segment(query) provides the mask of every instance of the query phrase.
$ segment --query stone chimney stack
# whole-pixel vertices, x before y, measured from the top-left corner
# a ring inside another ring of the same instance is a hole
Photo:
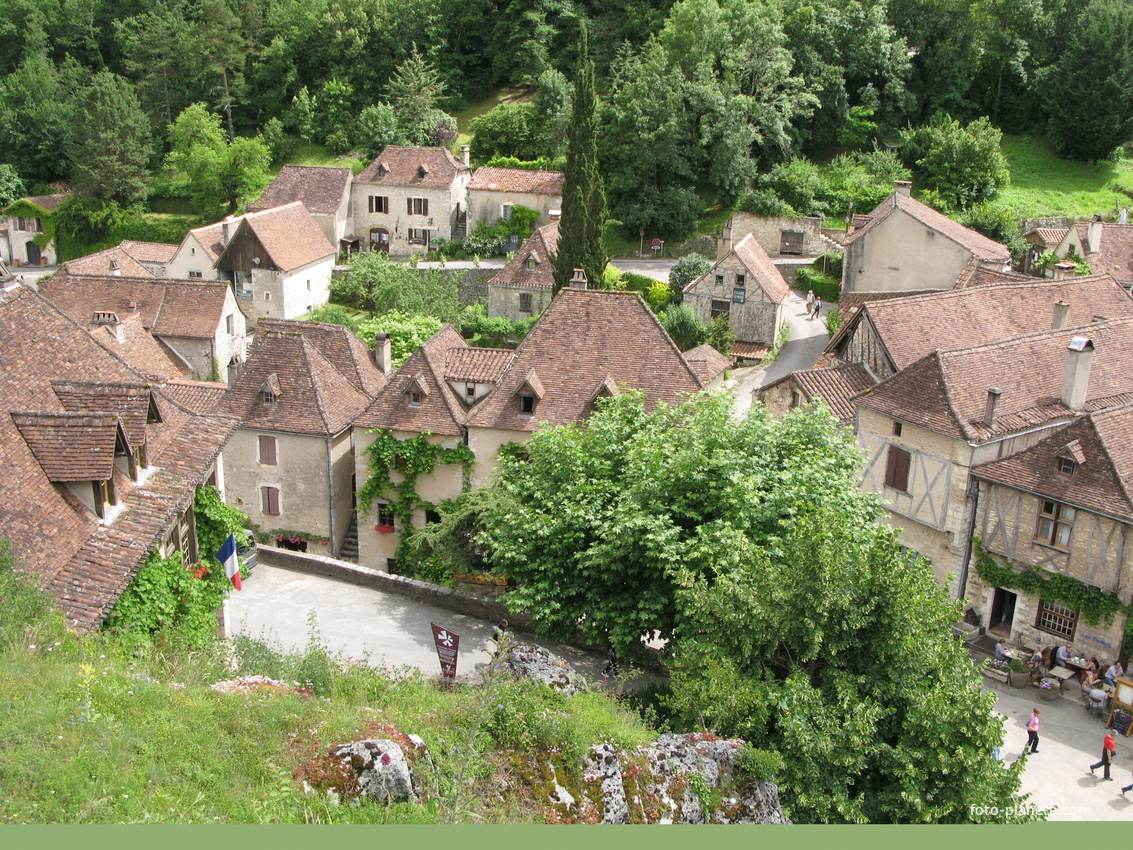
[[[222,235],[223,245],[227,246],[229,243],[235,228],[236,222],[235,218],[229,215],[225,217],[222,223]]]
[[[391,341],[389,335],[385,333],[380,332],[375,335],[374,349],[373,353],[375,366],[388,378],[392,370],[392,356]]]
[[[724,225],[721,236],[718,241],[717,256],[717,261],[723,259],[732,249],[732,226],[730,222]]]
[[[911,196],[912,185],[911,181],[895,180],[894,183],[894,190],[899,194],[907,197]]]
[[[1096,253],[1100,251],[1102,238],[1103,226],[1100,215],[1094,215],[1088,225],[1087,230],[1087,243],[1085,247],[1091,253]]]
[[[1064,381],[1060,399],[1061,403],[1072,410],[1078,411],[1085,408],[1091,364],[1095,348],[1090,338],[1075,336],[1070,342],[1068,348]]]
[[[990,428],[994,428],[998,404],[1003,391],[996,387],[988,388],[988,392],[983,420],[983,424]]]
[[[111,276],[121,276],[121,271],[117,260],[111,259],[109,263],[109,268]]]
[[[569,288],[574,289],[584,290],[588,289],[588,281],[587,276],[584,270],[580,268],[575,268],[572,276],[569,282]]]
[[[1053,280],[1063,280],[1071,278],[1076,275],[1076,268],[1075,264],[1069,261],[1064,260],[1053,266]]]
[[[1064,300],[1055,303],[1053,313],[1052,329],[1057,330],[1065,328],[1067,324],[1070,304]]]
[[[106,327],[109,332],[113,335],[116,341],[120,343],[124,341],[124,330],[121,322],[115,312],[111,311],[95,311],[91,324],[96,327]]]
[[[463,165],[470,168],[470,145],[460,145],[460,159]]]

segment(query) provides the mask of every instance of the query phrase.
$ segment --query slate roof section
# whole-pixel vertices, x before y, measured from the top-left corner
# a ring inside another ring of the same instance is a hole
[[[726,356],[709,344],[703,344],[687,351],[683,355],[686,361],[700,380],[702,385],[706,385],[732,366],[731,358]]]
[[[445,379],[447,360],[470,347],[452,325],[446,324],[423,344],[393,375],[367,409],[355,420],[354,425],[360,428],[373,428],[416,433],[426,431],[445,436],[462,436],[465,416],[461,402],[449,387]],[[407,392],[414,384],[424,391],[424,398],[419,407],[409,407]]]
[[[355,183],[428,188],[446,188],[451,186],[457,175],[470,169],[452,155],[447,148],[431,146],[402,146],[390,145],[371,164],[354,178]]]
[[[1013,339],[946,351],[936,350],[856,398],[859,405],[955,438],[976,441],[1076,416],[1060,400],[1067,359],[1067,347],[1072,337],[1083,336],[1093,340],[1094,348],[1085,407],[1089,413],[1133,402],[1133,385],[1128,378],[1133,371],[1133,318],[1119,318],[1084,326],[1041,332]],[[993,429],[983,423],[988,391],[993,386],[1002,390]]]
[[[65,488],[54,486],[19,429],[11,413],[41,421],[46,417],[83,419],[100,424],[108,415],[66,408],[63,397],[77,408],[81,394],[97,395],[96,383],[113,385],[104,391],[112,397],[121,390],[128,395],[147,383],[120,358],[96,343],[82,324],[71,321],[40,294],[26,287],[15,287],[0,297],[0,327],[5,343],[0,349],[0,463],[7,473],[0,478],[0,525],[26,569],[53,593],[73,629],[94,630],[136,572],[149,549],[171,529],[237,423],[222,417],[194,417],[161,399],[159,390],[154,390],[162,422],[145,425],[149,462],[156,469],[140,488],[119,470],[113,471],[114,486],[119,498],[119,513],[111,526],[105,526]],[[52,472],[59,478],[103,472],[101,468]],[[118,403],[104,398],[103,410]]]
[[[242,231],[251,231],[268,255],[272,266],[280,271],[288,272],[314,262],[335,256],[336,251],[301,201],[258,212],[249,213],[234,221],[229,243],[217,258],[219,263],[230,246],[240,239]]]
[[[836,353],[851,334],[870,325],[896,370],[903,369],[936,348],[959,348],[1001,340],[1051,329],[1056,301],[1065,301],[1070,305],[1067,326],[1089,325],[1096,317],[1114,318],[1133,316],[1133,298],[1109,275],[1100,275],[1054,280],[1012,275],[1009,283],[940,292],[929,292],[897,298],[866,302],[862,310],[848,321],[831,340],[825,350]]]
[[[265,210],[299,201],[313,214],[335,214],[348,194],[353,174],[351,168],[317,166],[285,165],[266,188],[257,202],[248,208],[253,212]]]
[[[110,480],[114,469],[114,453],[118,429],[118,419],[112,415],[95,416],[78,413],[24,413],[12,412],[11,417],[27,445],[50,481],[54,483]]]
[[[386,384],[386,378],[374,363],[373,352],[347,327],[335,324],[292,320],[270,319],[261,319],[256,328],[257,333],[280,332],[300,333],[312,342],[315,346],[353,386],[372,398]]]
[[[226,383],[177,379],[165,383],[162,387],[162,393],[176,404],[188,411],[196,414],[213,412],[223,400],[229,389]]]
[[[258,323],[251,353],[243,371],[220,405],[219,410],[239,420],[243,428],[325,437],[341,433],[366,407],[372,398],[362,388],[352,383],[320,349],[318,342],[325,341],[327,326],[304,327],[307,323],[277,320]],[[274,377],[278,384],[274,403],[265,403],[260,389]]]
[[[62,270],[41,285],[40,292],[78,324],[88,327],[96,311],[113,311],[122,319],[136,312],[142,316],[142,325],[154,335],[174,338],[213,339],[222,325],[227,303],[228,283],[221,281],[181,281],[156,278],[75,275]]]
[[[793,383],[801,390],[807,402],[820,397],[841,424],[853,423],[856,408],[851,398],[878,384],[877,379],[864,364],[856,363],[843,366],[796,371],[761,388],[760,394],[786,383]]]
[[[513,350],[472,347],[462,347],[450,351],[446,357],[444,378],[448,380],[478,383],[495,383],[514,354]]]
[[[1133,406],[1128,405],[1083,416],[1053,432],[1050,436],[1033,446],[1006,458],[973,467],[973,476],[1133,523]],[[1072,475],[1059,473],[1058,458],[1069,448],[1082,459]]]
[[[974,256],[983,261],[1007,263],[1011,261],[1010,251],[1006,247],[975,231],[966,227],[908,195],[894,191],[870,213],[868,222],[854,230],[843,243],[848,246],[870,232],[895,209],[899,209],[925,225],[972,252]]]
[[[118,246],[136,260],[142,263],[166,266],[173,258],[179,247],[178,245],[162,243],[128,240],[123,240]]]
[[[483,166],[475,170],[468,186],[468,190],[520,193],[553,196],[561,196],[565,176],[563,172],[491,167]]]
[[[702,383],[638,293],[562,288],[518,348],[494,391],[468,412],[468,426],[518,431],[535,431],[541,423],[566,424],[581,421],[588,413],[597,384],[607,376],[616,383],[644,391],[649,408],[661,401],[674,404],[687,394],[699,390]],[[517,393],[535,370],[545,391],[532,416],[518,416]]]
[[[502,286],[518,288],[551,290],[553,286],[553,273],[552,258],[556,252],[560,234],[558,220],[537,229],[532,235],[527,238],[499,273],[489,280],[489,286]],[[527,268],[529,258],[534,260],[535,266],[533,270]]]

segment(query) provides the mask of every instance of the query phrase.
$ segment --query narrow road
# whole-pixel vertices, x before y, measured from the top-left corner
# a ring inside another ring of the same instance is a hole
[[[775,360],[767,367],[744,367],[734,370],[732,378],[727,385],[736,395],[736,413],[742,416],[752,403],[752,391],[787,375],[793,371],[812,368],[829,340],[823,315],[816,319],[807,316],[804,297],[793,290],[784,305],[785,318],[791,329],[789,341],[783,346]],[[833,309],[833,305],[824,305],[823,311]]]

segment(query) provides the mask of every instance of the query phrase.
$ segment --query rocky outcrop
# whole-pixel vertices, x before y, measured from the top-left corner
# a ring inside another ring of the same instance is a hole
[[[425,796],[418,773],[411,769],[410,761],[400,745],[392,740],[364,740],[349,743],[332,749],[330,754],[350,766],[356,776],[359,794],[384,803],[405,802],[415,800]],[[428,751],[422,739],[417,736],[408,736],[418,757],[414,760],[428,759]]]
[[[542,682],[568,697],[587,687],[586,680],[565,661],[544,648],[533,644],[516,643],[507,648],[504,667],[517,678]]]

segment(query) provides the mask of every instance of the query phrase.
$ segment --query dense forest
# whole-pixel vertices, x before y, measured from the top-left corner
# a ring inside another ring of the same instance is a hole
[[[171,161],[184,173],[200,158],[188,154],[196,127],[209,138],[209,167],[227,156],[230,169],[286,159],[289,143],[300,139],[365,157],[389,143],[452,144],[457,136],[452,113],[505,87],[523,94],[478,120],[473,156],[481,163],[494,153],[534,162],[561,155],[582,26],[588,27],[599,96],[599,155],[613,215],[631,229],[677,230],[698,212],[698,198],[734,206],[755,186],[754,210],[783,203],[800,214],[816,211],[813,197],[792,205],[789,198],[809,177],[790,163],[850,153],[884,184],[895,165],[867,155],[897,150],[918,180],[938,170],[941,146],[951,163],[973,159],[964,146],[997,143],[999,131],[1046,135],[1063,156],[1091,161],[1105,157],[1133,137],[1133,19],[1126,0],[685,0],[88,0],[5,0],[0,15],[0,158],[27,188],[63,179],[90,197],[129,203],[171,190],[152,179],[178,145],[177,121],[195,103],[208,112],[182,121],[182,152]],[[976,182],[935,186],[945,207],[964,208],[993,194],[1003,167],[992,160]],[[230,179],[214,175],[230,208],[241,200]],[[262,151],[239,140],[261,141]]]

